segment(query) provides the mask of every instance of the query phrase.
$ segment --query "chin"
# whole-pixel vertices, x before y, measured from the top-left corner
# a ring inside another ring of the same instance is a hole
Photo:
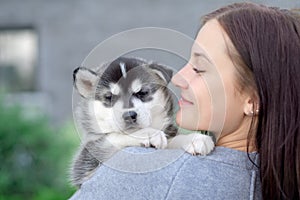
[[[195,114],[182,114],[182,112],[177,112],[176,117],[176,124],[181,128],[183,128],[189,130],[196,130],[194,131],[201,130],[208,130],[209,126],[209,123],[204,123],[204,124],[199,122],[200,120],[196,118],[200,116],[195,116]],[[207,120],[208,122],[210,121],[208,120]],[[196,123],[191,123],[194,122]]]
[[[181,127],[182,127],[182,115],[180,111],[179,110],[176,114],[176,119],[175,120],[177,125]]]
[[[187,118],[180,116],[182,115],[177,115],[176,118],[176,124],[181,128],[185,129],[190,130],[196,130],[194,126],[194,129],[193,128],[193,126],[189,123],[184,123],[185,121],[189,121],[185,119]]]

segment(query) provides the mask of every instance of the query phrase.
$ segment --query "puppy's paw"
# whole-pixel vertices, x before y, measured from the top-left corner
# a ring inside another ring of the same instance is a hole
[[[215,145],[214,144],[213,140],[210,136],[196,133],[197,134],[192,134],[193,136],[192,141],[188,144],[184,146],[183,145],[184,150],[193,155],[197,155],[198,154],[202,155],[206,155],[210,153],[213,149]]]
[[[163,149],[167,147],[167,138],[164,132],[159,130],[156,130],[155,132],[149,135],[149,138],[150,144],[156,148],[161,149]]]
[[[141,141],[141,146],[144,147],[150,147],[150,140],[148,138]]]
[[[167,139],[165,134],[163,131],[148,127],[148,128],[141,129],[137,131],[132,134],[131,135],[132,138],[136,138],[135,139],[141,146],[148,147],[153,146],[153,147],[162,149],[167,147]]]

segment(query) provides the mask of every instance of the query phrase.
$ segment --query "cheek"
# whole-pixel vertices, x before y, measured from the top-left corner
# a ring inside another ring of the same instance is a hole
[[[97,130],[101,132],[110,132],[115,130],[119,130],[118,128],[118,124],[116,123],[117,119],[115,118],[119,115],[116,115],[116,113],[112,108],[108,108],[104,106],[101,102],[97,101],[93,101],[95,102],[91,102],[89,106],[89,114],[93,121],[95,120],[95,121],[97,125]]]
[[[211,95],[207,87],[205,86],[206,87],[201,87],[199,91],[196,94],[197,105],[196,106],[194,110],[195,114],[190,117],[194,118],[195,116],[197,116],[195,119],[197,120],[197,130],[208,130],[211,123],[211,119],[213,110],[215,108],[213,108]]]
[[[150,116],[151,118],[151,127],[161,130],[166,126],[171,123],[171,120],[173,120],[168,114],[170,104],[167,102],[165,96],[161,90],[159,90],[152,96],[153,98],[153,100],[147,104],[151,104],[150,105],[148,108],[151,114]]]
[[[138,124],[142,127],[148,127],[150,124],[151,120],[150,107],[151,105],[148,103],[143,103],[140,99],[136,98],[133,98],[132,103],[133,101],[134,109],[134,110],[137,114],[137,124]]]
[[[236,131],[237,131],[242,123],[243,115],[240,114],[240,112],[237,112],[233,110],[227,110],[225,120],[224,126],[222,130],[222,136],[227,135]]]
[[[176,121],[179,126],[186,129],[193,130],[207,130],[209,127],[210,122],[211,118],[212,108],[210,92],[209,92],[205,82],[198,77],[197,81],[191,82],[189,84],[190,86],[188,94],[192,99],[194,104],[191,106],[184,106],[179,109],[176,115]]]
[[[235,92],[234,85],[233,87],[231,83],[230,87],[225,88],[226,94],[226,111],[224,127],[222,133],[222,134],[227,135],[225,134],[231,133],[237,130],[242,122],[243,116],[244,116],[243,105],[243,101],[241,97],[239,96],[238,92]]]
[[[210,110],[205,108],[205,109],[196,108],[192,107],[194,108],[180,108],[176,114],[176,123],[181,127],[190,130],[207,130],[209,127],[211,117],[210,112],[211,114]]]

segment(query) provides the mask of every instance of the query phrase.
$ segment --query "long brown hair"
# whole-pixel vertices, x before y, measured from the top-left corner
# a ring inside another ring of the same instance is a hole
[[[233,61],[238,67],[237,79],[242,88],[252,88],[259,95],[259,114],[257,118],[257,123],[253,123],[249,133],[256,128],[255,135],[255,145],[260,157],[260,176],[262,187],[262,194],[264,199],[299,199],[300,189],[300,98],[300,18],[294,13],[287,10],[250,3],[237,3],[219,9],[209,14],[204,17],[204,23],[211,19],[217,19],[220,24],[229,37],[234,47],[238,54],[238,58],[232,57]],[[254,124],[258,127],[253,128]]]

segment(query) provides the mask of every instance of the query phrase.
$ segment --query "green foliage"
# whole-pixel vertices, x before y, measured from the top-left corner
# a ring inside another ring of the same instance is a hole
[[[18,106],[5,106],[0,97],[0,189],[0,199],[10,200],[23,199],[35,199],[52,200],[67,199],[75,191],[68,182],[68,169],[74,149],[78,145],[79,140],[75,133],[75,129],[73,125],[69,124],[62,128],[55,128],[50,125],[47,118],[42,115],[29,115],[30,110],[24,109]]]

